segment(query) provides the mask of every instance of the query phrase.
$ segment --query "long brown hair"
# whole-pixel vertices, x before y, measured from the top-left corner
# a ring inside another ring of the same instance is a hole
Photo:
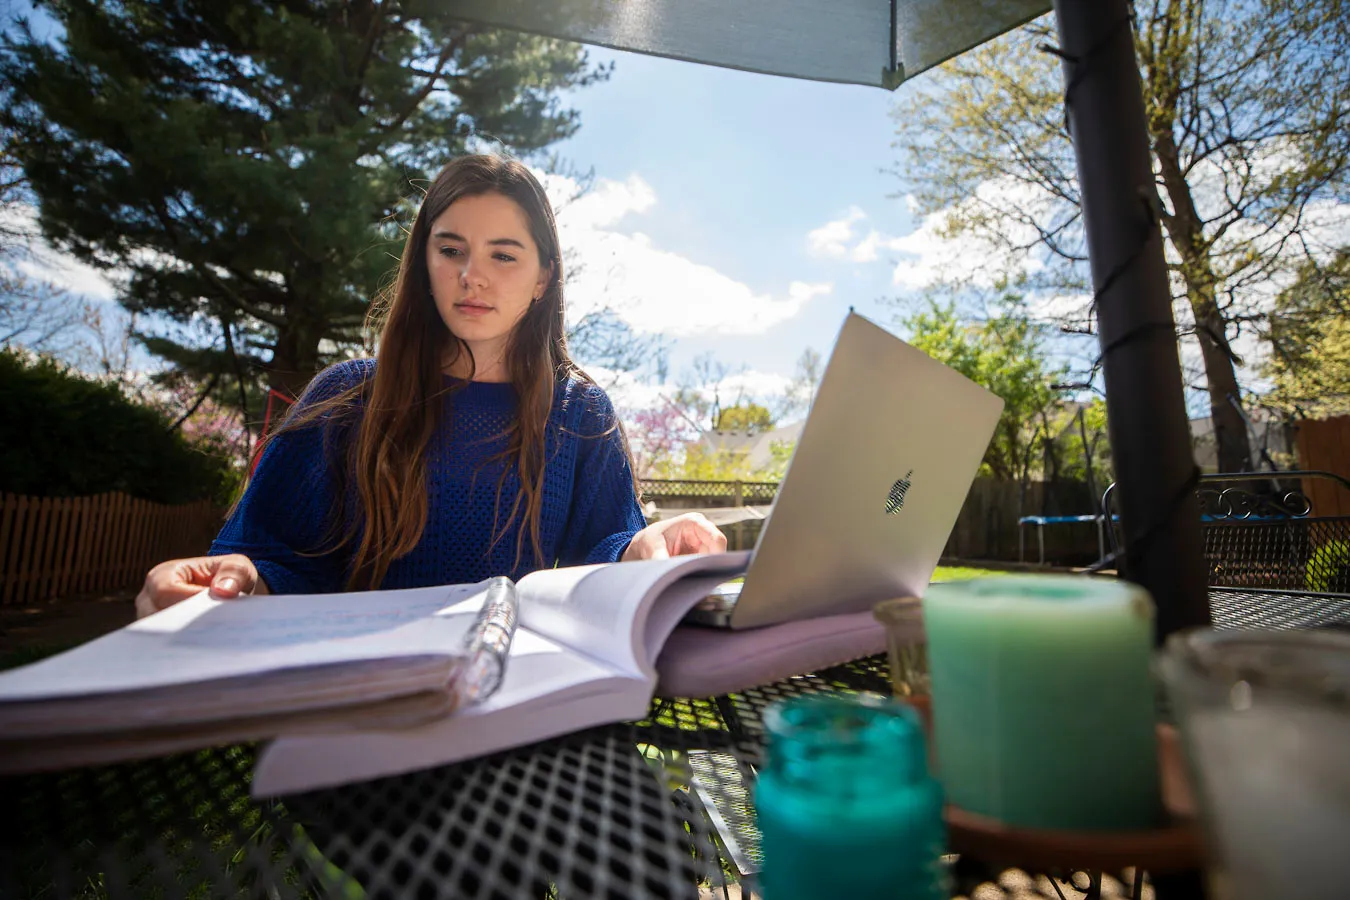
[[[514,201],[525,212],[541,265],[550,271],[547,288],[512,330],[505,362],[518,398],[518,413],[509,430],[505,459],[514,462],[521,487],[502,520],[501,481],[498,485],[496,543],[514,521],[521,520],[516,549],[517,565],[527,530],[537,566],[544,564],[540,534],[545,466],[545,435],[557,382],[565,377],[593,383],[573,362],[567,350],[564,325],[563,270],[554,214],[542,186],[521,162],[488,154],[459,157],[444,167],[428,188],[406,241],[395,283],[372,304],[368,323],[380,336],[374,379],[304,410],[285,424],[283,431],[303,426],[334,410],[354,411],[360,406],[355,438],[347,445],[343,476],[353,477],[361,524],[353,518],[342,534],[347,487],[340,488],[332,524],[338,545],[356,542],[348,589],[373,589],[382,582],[392,561],[414,550],[427,524],[428,504],[425,452],[446,404],[442,372],[464,354],[473,365],[471,350],[444,325],[432,298],[426,255],[431,226],[450,205],[464,197],[495,193]],[[610,430],[623,432],[616,419]]]

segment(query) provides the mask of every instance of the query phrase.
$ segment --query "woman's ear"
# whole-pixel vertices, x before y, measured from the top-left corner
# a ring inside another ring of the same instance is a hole
[[[541,267],[540,275],[535,287],[533,298],[534,302],[540,300],[547,291],[547,289],[553,278],[553,274],[555,269],[552,261]]]

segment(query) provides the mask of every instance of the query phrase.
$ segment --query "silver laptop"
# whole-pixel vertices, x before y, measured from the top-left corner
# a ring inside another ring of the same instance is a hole
[[[749,628],[803,618],[863,611],[889,597],[923,595],[973,481],[1004,405],[1000,398],[859,315],[850,312],[843,325],[771,513],[762,530],[743,583],[724,584],[692,611],[686,622],[720,627]]]

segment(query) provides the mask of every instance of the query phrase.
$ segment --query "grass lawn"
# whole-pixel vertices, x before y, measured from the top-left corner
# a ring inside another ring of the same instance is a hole
[[[943,582],[960,581],[1005,574],[1009,573],[998,569],[989,569],[961,566],[938,566],[933,574],[931,582]],[[744,582],[744,576],[729,579],[729,582]]]
[[[934,572],[931,581],[935,583],[944,582],[961,581],[1003,574],[1008,574],[999,570],[968,567],[939,566]]]

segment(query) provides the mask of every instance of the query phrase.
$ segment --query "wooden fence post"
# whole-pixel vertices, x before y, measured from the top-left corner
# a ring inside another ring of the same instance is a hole
[[[45,592],[52,567],[51,561],[56,545],[55,526],[57,517],[54,498],[47,497],[40,500],[38,521],[35,531],[36,543],[29,589],[29,601],[39,599]]]
[[[65,527],[62,534],[63,552],[58,564],[60,572],[54,588],[55,595],[62,596],[68,593],[71,582],[79,539],[79,515],[80,501],[76,498],[64,498],[62,502],[65,518]]]
[[[31,579],[31,562],[33,554],[33,547],[36,541],[36,516],[38,501],[30,498],[21,498],[19,509],[23,541],[18,573],[15,600],[19,602],[26,602],[28,592],[28,584]]]
[[[2,494],[3,505],[0,509],[0,578],[4,587],[0,590],[0,603],[9,602],[14,576],[18,570],[16,544],[19,531],[16,525],[18,500],[16,495]]]
[[[108,549],[110,534],[112,494],[108,493],[98,495],[92,533],[93,547],[84,592],[92,592],[101,590],[103,573],[109,553]]]
[[[742,481],[738,479],[734,482],[733,489],[733,507],[744,507],[744,486]],[[739,550],[745,549],[744,542],[744,529],[743,522],[739,521],[734,523],[734,545],[732,549]]]
[[[92,556],[94,539],[94,523],[95,497],[80,497],[77,502],[77,523],[76,540],[78,545],[75,549],[75,561],[72,568],[70,588],[73,593],[80,593],[84,591]]]

